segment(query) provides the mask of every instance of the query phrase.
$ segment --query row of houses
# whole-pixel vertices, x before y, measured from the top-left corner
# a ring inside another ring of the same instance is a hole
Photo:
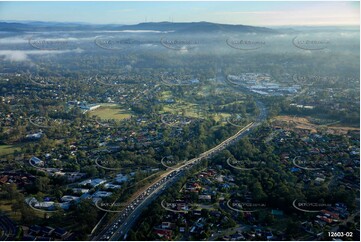
[[[29,227],[23,226],[24,235],[22,239],[22,240],[27,241],[44,240],[42,241],[59,240],[69,240],[72,235],[72,233],[63,228],[58,227],[54,228],[49,226],[45,226],[33,225]]]

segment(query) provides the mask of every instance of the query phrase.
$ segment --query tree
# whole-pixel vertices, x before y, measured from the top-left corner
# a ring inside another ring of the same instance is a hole
[[[254,199],[258,201],[264,201],[267,197],[267,195],[263,190],[261,183],[257,181],[252,187],[251,191],[253,192]]]
[[[24,198],[23,194],[19,193],[18,193],[13,202],[11,208],[14,213],[18,213],[16,212],[20,210],[24,207]]]
[[[92,166],[88,166],[84,168],[84,172],[87,173],[90,177],[94,177],[98,176],[98,169],[97,171],[96,167]]]
[[[14,199],[17,193],[18,193],[17,189],[16,184],[12,183],[13,184],[6,184],[2,186],[3,190],[4,188],[5,194],[6,199],[10,199],[10,200]]]
[[[90,233],[92,229],[95,225],[97,222],[97,218],[99,210],[94,206],[92,205],[91,201],[84,200],[77,204],[77,205],[73,215],[74,221],[77,221],[79,225],[79,230],[86,233]]]
[[[298,222],[295,221],[291,219],[290,219],[287,221],[285,233],[289,239],[290,239],[295,236],[298,232],[299,230],[299,226]]]
[[[21,214],[21,219],[24,224],[32,224],[34,223],[34,219],[36,216],[35,211],[29,207],[27,206],[23,206],[20,208]]]
[[[38,190],[36,191],[47,192],[49,191],[49,185],[50,179],[47,177],[38,177],[35,181],[35,188]]]

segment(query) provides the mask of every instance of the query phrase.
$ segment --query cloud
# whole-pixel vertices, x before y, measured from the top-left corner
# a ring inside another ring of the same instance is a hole
[[[14,37],[10,37],[0,38],[0,44],[29,44],[30,41],[34,42],[37,41],[57,42],[62,42],[65,44],[69,42],[84,41],[94,40],[94,37],[85,37],[81,38],[71,37],[64,37],[58,38],[60,37],[54,38],[46,37],[39,37],[31,35],[23,35],[25,36]]]
[[[79,53],[83,52],[83,50],[78,48],[77,49],[69,50],[60,50],[62,51],[56,50],[0,50],[0,56],[4,58],[4,60],[13,62],[17,62],[30,61],[28,56],[35,55],[53,55],[67,53],[72,52]]]
[[[26,53],[23,52],[25,51],[0,51],[0,56],[4,56],[6,61],[16,62],[27,61],[28,59],[28,57]]]
[[[28,43],[28,38],[31,36],[25,36],[21,37],[12,37],[0,38],[0,44],[23,44]]]

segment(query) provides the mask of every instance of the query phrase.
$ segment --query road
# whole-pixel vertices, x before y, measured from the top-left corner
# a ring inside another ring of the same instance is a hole
[[[112,223],[105,227],[98,235],[93,237],[92,240],[126,240],[128,232],[131,228],[144,209],[168,187],[176,181],[184,172],[203,159],[209,158],[222,150],[238,141],[243,137],[249,134],[251,130],[260,125],[267,116],[267,112],[265,107],[262,102],[256,101],[260,111],[259,115],[255,121],[250,123],[241,129],[235,134],[222,142],[216,146],[201,154],[197,157],[190,160],[186,161],[181,165],[175,168],[170,169],[159,178],[146,188],[147,189],[134,199],[128,203],[128,204],[117,216]]]

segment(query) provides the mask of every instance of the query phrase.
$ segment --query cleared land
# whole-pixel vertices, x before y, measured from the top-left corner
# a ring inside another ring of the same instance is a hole
[[[4,213],[12,219],[16,221],[20,221],[21,217],[21,213],[19,212],[13,212],[12,210],[12,206],[16,201],[7,200],[3,200],[1,201],[0,202],[0,212]],[[43,215],[42,217],[45,215],[41,214]]]
[[[8,155],[10,154],[14,154],[12,153],[16,150],[20,151],[20,147],[17,145],[0,145],[0,156]]]
[[[231,114],[222,112],[220,113],[215,113],[217,114],[213,115],[213,119],[217,122],[222,120],[224,120],[222,121],[226,123],[225,119],[231,116]]]
[[[231,116],[231,114],[227,113],[219,112],[221,113],[210,113],[200,108],[199,108],[197,104],[185,103],[183,104],[177,104],[165,105],[163,109],[164,112],[169,112],[169,113],[182,115],[184,113],[185,116],[193,118],[204,118],[210,114],[215,121],[219,121],[226,118]]]
[[[184,111],[185,116],[189,117],[198,118],[202,118],[204,114],[204,111],[202,110],[197,109],[197,105],[193,104],[184,104],[186,105],[178,104],[173,104],[169,105],[164,105],[163,111],[166,112],[172,113],[173,114],[177,114],[181,115]]]
[[[100,119],[109,120],[109,119],[120,120],[126,119],[131,117],[131,113],[128,111],[124,109],[122,109],[120,105],[114,104],[104,104],[106,105],[100,104],[102,105],[98,108],[94,110],[90,111],[90,114],[99,117]]]
[[[328,133],[339,134],[345,134],[349,131],[356,130],[360,130],[360,128],[351,127],[343,126],[339,126],[331,125],[333,126],[322,125],[318,125],[310,122],[308,118],[309,117],[305,117],[285,116],[278,116],[274,118],[277,121],[279,121],[287,123],[287,126],[295,128],[309,130],[312,132],[317,133],[317,129],[326,129]]]

